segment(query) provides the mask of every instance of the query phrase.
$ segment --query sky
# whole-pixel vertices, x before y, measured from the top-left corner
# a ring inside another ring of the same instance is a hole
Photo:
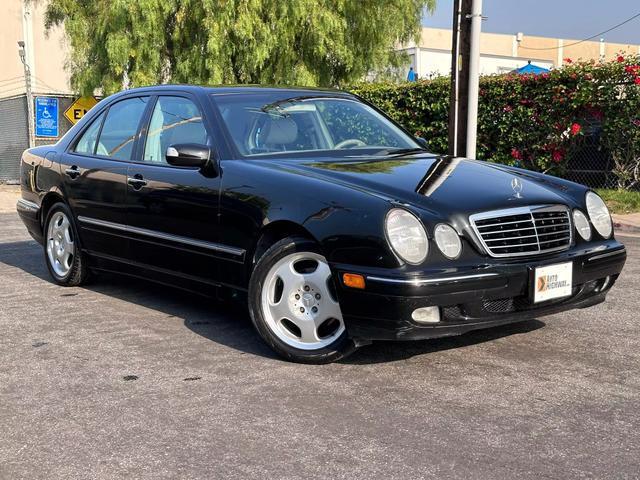
[[[583,39],[608,29],[617,24],[640,12],[640,0],[483,0],[483,15],[489,18],[482,23],[482,31],[488,32],[514,34],[521,31],[525,34],[570,39]],[[630,22],[604,35],[605,42],[640,44],[640,16]],[[422,24],[426,26],[451,29],[452,23],[453,0],[436,0],[436,12],[432,15],[424,15]]]

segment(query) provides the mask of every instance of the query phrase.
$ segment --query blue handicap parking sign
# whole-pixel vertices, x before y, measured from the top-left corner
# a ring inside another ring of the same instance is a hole
[[[49,97],[36,97],[35,102],[35,135],[38,137],[59,137],[58,114],[58,99]]]

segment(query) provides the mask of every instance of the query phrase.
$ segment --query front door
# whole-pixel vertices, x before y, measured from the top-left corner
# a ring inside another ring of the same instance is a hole
[[[218,258],[223,252],[219,243],[218,226],[218,209],[220,180],[219,176],[211,176],[197,168],[171,166],[166,162],[165,155],[168,147],[174,144],[192,143],[206,145],[211,144],[202,115],[202,111],[194,97],[175,95],[157,96],[139,150],[140,161],[130,164],[128,169],[127,204],[127,218],[131,260],[137,264],[157,272],[218,285]]]
[[[112,104],[95,118],[84,130],[79,137],[61,157],[61,167],[64,180],[65,194],[78,226],[82,247],[96,257],[113,258],[124,258],[128,243],[124,230],[126,226],[126,185],[127,166],[133,155],[137,134],[149,97],[131,97]]]

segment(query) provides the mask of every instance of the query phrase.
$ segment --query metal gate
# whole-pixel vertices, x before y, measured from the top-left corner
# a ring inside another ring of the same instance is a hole
[[[15,97],[0,99],[0,181],[12,183],[19,181],[19,174],[20,160],[22,153],[28,146],[28,135],[27,110],[26,95],[21,95]]]
[[[0,99],[0,182],[14,183],[19,181],[19,170],[21,154],[28,148],[28,117],[26,95]],[[62,113],[73,103],[73,97],[69,95],[35,94],[34,97],[50,97],[57,98],[59,104],[58,131],[60,136],[53,138],[34,138],[35,146],[53,144],[67,132],[72,126]]]

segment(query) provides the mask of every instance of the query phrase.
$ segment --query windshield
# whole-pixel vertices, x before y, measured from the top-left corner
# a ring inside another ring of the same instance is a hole
[[[333,156],[374,155],[384,155],[407,150],[420,149],[419,144],[390,121],[369,106],[354,99],[342,97],[304,96],[291,97],[291,92],[252,93],[213,95],[229,133],[241,155],[250,157],[292,153],[314,152]]]

